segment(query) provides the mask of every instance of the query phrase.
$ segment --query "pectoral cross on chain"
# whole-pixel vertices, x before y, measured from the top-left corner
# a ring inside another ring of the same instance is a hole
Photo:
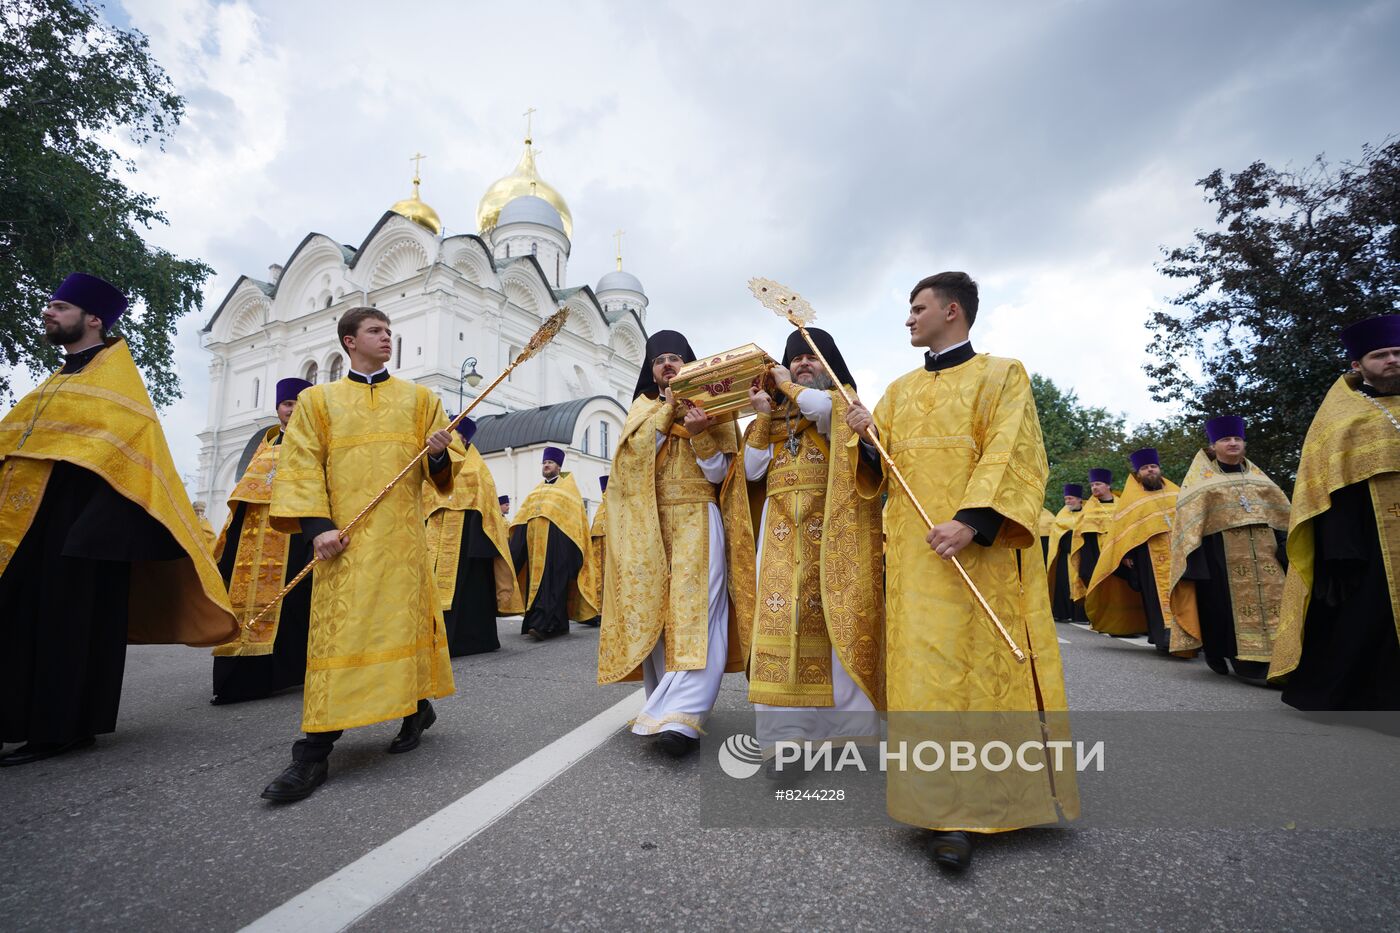
[[[1242,509],[1247,512],[1252,512],[1252,508],[1247,498],[1242,491],[1239,495],[1239,503]]]

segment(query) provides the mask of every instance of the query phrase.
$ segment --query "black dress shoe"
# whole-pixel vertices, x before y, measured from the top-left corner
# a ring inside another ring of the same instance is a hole
[[[926,850],[936,864],[945,869],[955,872],[963,872],[971,865],[973,847],[971,835],[964,831],[953,831],[945,832],[931,831],[925,844]]]
[[[395,754],[407,752],[417,748],[421,741],[422,733],[436,722],[436,715],[431,703],[427,703],[424,709],[417,712],[405,721],[399,733],[389,746],[388,753]]]
[[[526,638],[533,641],[543,641],[544,637],[540,632],[535,629],[530,629],[524,633]]]
[[[0,767],[10,767],[32,763],[60,755],[75,750],[92,746],[95,742],[94,736],[84,736],[64,743],[27,743],[0,757]]]
[[[654,742],[655,747],[669,756],[675,758],[682,758],[694,752],[699,747],[699,739],[688,736],[681,732],[673,730],[669,730],[659,733]]]
[[[317,787],[324,783],[328,775],[328,765],[327,761],[309,762],[295,761],[261,792],[261,798],[276,802],[296,802],[309,797]]]
[[[601,623],[601,617],[593,617],[595,618],[580,621],[578,624],[590,627],[600,627]]]

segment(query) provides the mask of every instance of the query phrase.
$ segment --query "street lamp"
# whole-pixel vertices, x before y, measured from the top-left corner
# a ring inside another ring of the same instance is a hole
[[[459,380],[459,399],[458,412],[463,411],[464,399],[464,383],[474,388],[478,387],[484,378],[475,370],[478,360],[474,357],[467,357],[461,365]]]

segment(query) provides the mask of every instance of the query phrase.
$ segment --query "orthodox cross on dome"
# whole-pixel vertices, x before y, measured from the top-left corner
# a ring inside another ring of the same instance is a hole
[[[623,229],[619,228],[614,234],[616,245],[616,267],[618,271],[622,271],[622,238],[625,232]]]
[[[529,146],[532,142],[532,114],[538,111],[533,107],[529,107],[523,114],[527,121],[527,129],[525,139],[525,143]]]

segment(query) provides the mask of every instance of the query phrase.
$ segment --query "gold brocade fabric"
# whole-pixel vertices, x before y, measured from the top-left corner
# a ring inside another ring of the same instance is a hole
[[[758,419],[749,426],[746,446],[766,445],[773,453],[766,477],[767,522],[761,549],[749,666],[749,701],[777,706],[833,706],[832,653],[877,709],[884,709],[884,606],[880,502],[858,496],[846,458],[832,459],[826,438],[806,418],[794,418],[795,454],[787,447],[787,428],[780,409],[766,426]],[[846,404],[838,391],[830,389],[834,448],[841,452],[851,432],[845,421]]]
[[[1338,378],[1325,397],[1307,432],[1294,488],[1287,552],[1289,561],[1279,625],[1269,673],[1270,683],[1282,684],[1301,660],[1304,629],[1315,573],[1314,519],[1329,508],[1331,496],[1343,487],[1369,481],[1379,537],[1388,576],[1393,612],[1397,602],[1397,563],[1400,559],[1400,527],[1400,434],[1385,413],[1400,420],[1400,397],[1367,398],[1359,391],[1360,375],[1351,373]],[[1400,634],[1400,611],[1393,614]]]
[[[1071,599],[1080,601],[1085,598],[1087,588],[1081,576],[1081,556],[1086,534],[1098,534],[1101,541],[1111,524],[1114,511],[1117,507],[1117,499],[1122,493],[1115,493],[1114,501],[1105,503],[1094,497],[1086,499],[1076,522],[1073,526],[1069,558],[1070,562],[1069,568]]]
[[[1145,543],[1153,566],[1153,576],[1165,627],[1172,632],[1179,624],[1199,634],[1194,582],[1184,580],[1179,583],[1174,601],[1170,587],[1171,557],[1170,538],[1175,517],[1178,486],[1164,477],[1162,490],[1148,492],[1131,474],[1120,497],[1109,530],[1100,537],[1100,556],[1087,590],[1084,606],[1094,629],[1111,634],[1124,634],[1111,629],[1118,625],[1128,625],[1137,618],[1142,620],[1140,631],[1148,629],[1140,594],[1133,593],[1137,613],[1130,612],[1109,581],[1122,580],[1113,573],[1133,549]]]
[[[1056,517],[1055,513],[1051,513],[1048,509],[1042,509],[1038,525],[1037,532],[1038,537],[1047,538],[1051,535]]]
[[[480,513],[482,528],[497,552],[492,565],[498,614],[509,615],[525,612],[509,548],[509,532],[504,518],[500,513],[495,483],[487,465],[475,447],[467,446],[462,464],[449,491],[443,492],[430,480],[423,481],[423,509],[427,516],[426,531],[430,559],[434,570],[441,609],[450,610],[454,597],[467,510]]]
[[[214,546],[213,555],[217,563],[229,545],[227,537],[237,506],[243,504],[244,516],[238,539],[231,544],[236,550],[228,587],[229,597],[240,626],[237,639],[213,649],[214,656],[257,656],[273,653],[282,604],[277,603],[263,620],[250,630],[247,625],[282,591],[286,574],[290,536],[270,527],[269,512],[280,449],[275,442],[281,431],[280,425],[266,430],[245,472],[228,498],[229,516]]]
[[[587,558],[592,561],[594,578],[597,584],[600,595],[605,585],[607,500],[605,491],[598,508],[595,512],[590,529],[591,548]]]
[[[735,422],[721,422],[694,439],[675,421],[676,406],[642,395],[632,402],[610,473],[602,621],[599,641],[598,682],[603,684],[640,678],[640,664],[663,636],[668,671],[705,669],[708,643],[709,503],[717,503],[724,529],[730,625],[726,671],[744,670],[748,656],[749,626],[754,607],[755,547],[743,468],[738,464],[739,438]],[[733,454],[728,475],[718,488],[704,477],[696,460],[719,452]],[[658,450],[657,431],[665,437]]]
[[[1045,556],[1046,572],[1050,596],[1053,602],[1053,593],[1056,582],[1056,561],[1062,557],[1068,561],[1069,554],[1061,555],[1059,551],[1061,539],[1066,532],[1074,532],[1085,509],[1075,512],[1065,505],[1058,513],[1052,516],[1048,527],[1042,536],[1049,536],[1049,546]],[[1073,583],[1071,579],[1071,592],[1073,592]]]
[[[1042,740],[1039,712],[1067,709],[1060,653],[1040,560],[1018,561],[1018,549],[1038,549],[1037,529],[1048,469],[1029,379],[1020,362],[979,354],[968,362],[936,372],[919,369],[898,378],[872,412],[879,436],[932,521],[948,521],[961,509],[992,508],[1004,518],[992,546],[969,545],[959,555],[962,565],[1028,658],[1019,664],[953,566],[928,548],[925,525],[910,499],[891,476],[878,475],[859,459],[857,437],[846,442],[851,467],[857,471],[860,494],[873,499],[887,489],[886,676],[891,743],[917,744],[951,718],[901,717],[900,711],[1033,713],[996,718],[1006,730],[996,736],[1014,746]],[[1078,801],[1074,776],[1013,768],[993,775],[893,770],[888,775],[887,811],[897,820],[928,828],[1000,831],[1077,817]]]
[[[1273,634],[1277,631],[1285,574],[1277,556],[1277,540],[1274,532],[1288,529],[1290,507],[1287,497],[1261,469],[1246,459],[1241,473],[1225,473],[1201,450],[1196,456],[1180,488],[1171,535],[1170,587],[1173,601],[1181,600],[1181,582],[1188,558],[1209,534],[1222,534],[1239,660],[1268,661],[1272,655]],[[1171,630],[1172,652],[1193,651],[1201,647],[1200,630],[1191,628],[1189,615],[1174,613],[1182,622]]]
[[[0,575],[4,572],[39,509],[54,462],[64,461],[92,472],[166,528],[186,555],[170,561],[132,562],[127,637],[132,644],[180,643],[205,648],[233,639],[238,628],[223,583],[175,465],[155,410],[124,340],[110,337],[106,346],[79,373],[56,373],[25,397],[0,420]]]
[[[422,482],[430,476],[426,455],[352,531],[341,555],[317,565],[314,572],[302,728],[308,732],[341,730],[402,717],[416,711],[418,700],[451,695],[454,685],[444,627],[428,552],[423,515]],[[428,437],[448,424],[438,398],[425,387],[393,377],[372,386],[345,378],[303,390],[283,440],[271,508],[273,527],[293,532],[303,517],[325,517],[342,529],[422,450]],[[465,456],[459,438],[448,448],[452,467],[440,488],[448,489]]]
[[[598,615],[598,583],[590,560],[591,548],[588,517],[582,496],[571,473],[564,471],[554,483],[541,482],[525,499],[510,527],[525,525],[529,558],[527,567],[519,571],[520,587],[526,609],[533,604],[543,577],[547,549],[549,524],[555,524],[579,550],[583,562],[578,574],[570,583],[567,604],[569,618],[577,620],[591,619]]]

